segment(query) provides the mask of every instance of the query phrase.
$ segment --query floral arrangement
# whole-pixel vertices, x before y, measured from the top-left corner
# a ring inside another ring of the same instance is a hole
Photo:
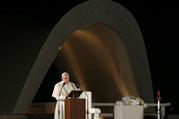
[[[146,108],[148,106],[146,104],[141,98],[137,97],[124,96],[123,98],[122,96],[122,101],[118,101],[119,104],[124,105],[139,105],[144,107],[142,108]]]
[[[143,101],[145,100],[143,100],[139,97],[133,97],[130,99],[136,100],[139,104],[140,105],[144,107],[145,108],[147,108],[147,104]]]

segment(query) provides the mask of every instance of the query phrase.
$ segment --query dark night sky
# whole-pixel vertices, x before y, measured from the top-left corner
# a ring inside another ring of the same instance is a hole
[[[163,103],[164,102],[171,102],[172,104],[171,108],[168,110],[172,113],[179,113],[179,108],[176,106],[179,106],[178,79],[179,79],[178,74],[178,64],[177,60],[178,52],[177,42],[178,38],[178,19],[177,21],[178,11],[177,4],[171,1],[167,2],[159,1],[158,2],[154,1],[147,1],[139,2],[139,0],[133,0],[135,1],[127,0],[119,0],[121,1],[114,0],[122,5],[128,9],[133,15],[136,19],[141,29],[146,47],[149,61],[153,84],[154,92],[155,94],[157,90],[160,90]],[[31,1],[19,2],[15,1],[11,2],[9,1],[0,4],[0,14],[20,14],[30,16],[37,20],[43,24],[49,25],[53,25],[70,9],[76,5],[84,1],[85,0],[57,0],[59,1],[52,0],[47,1]],[[50,72],[46,75],[50,75]]]

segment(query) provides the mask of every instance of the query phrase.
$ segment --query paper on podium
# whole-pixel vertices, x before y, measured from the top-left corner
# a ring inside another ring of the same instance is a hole
[[[74,98],[72,97],[76,98],[80,96],[83,91],[79,90],[72,90],[68,96],[69,97],[71,97]]]

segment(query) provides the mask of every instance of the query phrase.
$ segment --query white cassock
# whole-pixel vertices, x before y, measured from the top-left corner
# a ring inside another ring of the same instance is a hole
[[[52,97],[56,98],[57,101],[54,115],[54,119],[65,119],[65,115],[64,111],[65,113],[65,108],[64,101],[68,93],[69,94],[72,90],[76,90],[77,89],[75,85],[73,84],[75,83],[70,82],[66,83],[63,88],[62,88],[64,81],[61,81],[55,85],[54,88],[52,95]],[[61,89],[61,93],[60,91]]]

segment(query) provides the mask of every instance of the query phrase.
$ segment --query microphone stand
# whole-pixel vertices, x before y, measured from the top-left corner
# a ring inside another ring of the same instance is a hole
[[[63,87],[64,87],[66,83],[64,82],[60,90],[59,95],[60,97]]]
[[[88,119],[89,110],[88,109],[88,105],[89,107],[88,102],[88,94],[87,96],[86,91],[82,90],[82,89],[77,83],[76,86],[77,87],[84,92],[87,98],[86,97],[87,103],[87,119]]]

